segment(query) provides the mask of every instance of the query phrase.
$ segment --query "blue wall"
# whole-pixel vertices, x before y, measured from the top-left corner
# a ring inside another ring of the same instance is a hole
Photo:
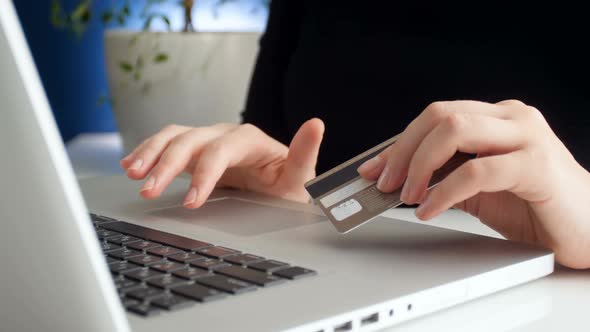
[[[80,40],[62,31],[58,31],[50,25],[49,16],[51,1],[47,0],[14,0],[15,4],[30,47],[64,141],[68,140],[82,132],[99,132],[116,130],[109,104],[99,105],[100,97],[108,94],[103,53],[102,33],[103,27],[97,21],[92,24],[84,37]],[[69,6],[76,4],[77,0],[64,0],[64,5]],[[96,1],[96,7],[104,6],[109,1]]]
[[[79,40],[65,32],[56,30],[49,22],[51,0],[14,0],[25,33],[62,136],[66,141],[83,132],[102,132],[115,131],[116,127],[109,103],[99,103],[101,97],[108,96],[108,90],[103,52],[103,25],[95,19],[83,38]],[[224,6],[216,16],[210,8],[216,0],[203,0],[196,3],[195,21],[197,29],[213,31],[224,30],[250,30],[261,31],[264,27],[267,15],[266,10],[251,10],[259,7],[260,0],[244,0]],[[171,15],[173,28],[180,26],[181,11],[176,1],[164,5],[162,9]],[[97,12],[113,4],[113,0],[95,0],[92,7]],[[62,0],[65,8],[72,8],[81,0]],[[143,24],[136,20],[130,20],[129,28],[140,28]],[[131,1],[136,6],[141,5],[140,1]],[[132,7],[132,11],[140,10]]]

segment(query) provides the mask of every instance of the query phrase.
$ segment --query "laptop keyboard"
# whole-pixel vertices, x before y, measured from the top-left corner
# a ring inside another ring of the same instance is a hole
[[[200,302],[207,302],[225,298],[317,274],[315,271],[232,249],[128,223],[111,218],[94,214],[90,214],[94,226],[123,305],[126,310],[142,316],[151,316],[161,312],[185,308]]]

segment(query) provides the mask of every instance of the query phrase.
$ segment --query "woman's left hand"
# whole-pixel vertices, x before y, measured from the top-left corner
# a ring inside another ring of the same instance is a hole
[[[553,132],[539,111],[518,101],[510,100],[494,104],[472,101],[437,102],[432,104],[406,128],[396,143],[358,169],[363,178],[378,180],[377,188],[384,192],[391,192],[403,185],[401,200],[408,204],[422,203],[415,213],[420,219],[427,220],[452,207],[457,207],[477,217],[483,222],[509,239],[541,245],[553,249],[558,262],[574,268],[590,268],[590,174],[576,160]],[[458,168],[432,190],[427,190],[427,186],[433,173],[451,158],[457,151],[479,155]]]

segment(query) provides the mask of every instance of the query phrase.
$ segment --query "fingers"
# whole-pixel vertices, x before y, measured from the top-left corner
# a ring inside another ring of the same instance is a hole
[[[519,187],[521,181],[525,176],[522,167],[522,151],[517,152],[474,159],[467,162],[450,174],[440,183],[428,192],[424,201],[416,211],[416,215],[422,220],[428,220],[459,203],[481,192],[494,192],[506,190],[514,190]]]
[[[320,147],[325,129],[324,124],[320,119],[314,118],[304,123],[295,135],[290,145],[284,171],[286,184],[294,184],[303,183],[315,177],[315,170]]]
[[[390,151],[393,147],[393,145],[387,148],[380,153],[376,156],[362,164],[356,171],[364,178],[370,180],[377,180],[381,173],[382,173],[385,166],[387,162],[387,157],[390,153]]]
[[[125,170],[132,166],[131,165],[138,150],[145,144],[147,140],[146,140],[142,142],[133,150],[133,151],[120,160],[120,166]]]
[[[126,169],[128,177],[135,179],[143,179],[150,171],[173,138],[189,130],[189,127],[172,125],[166,127],[161,131],[148,139],[141,144],[128,156],[121,161],[121,165]]]
[[[140,194],[145,198],[149,199],[158,197],[171,182],[177,176],[185,170],[191,161],[201,150],[209,142],[221,134],[213,128],[198,128],[184,133],[175,137],[168,145],[161,154],[148,179],[140,190]]]
[[[232,152],[228,147],[224,147],[220,144],[210,145],[203,150],[192,174],[191,184],[183,203],[185,207],[193,209],[202,206],[214,189],[216,184],[230,165]]]
[[[209,143],[201,152],[192,175],[191,187],[185,197],[184,206],[188,208],[198,208],[205,202],[227,169],[233,167],[261,167],[276,160],[284,158],[287,154],[287,147],[268,136],[256,127],[247,124],[241,126]]]
[[[408,126],[404,131],[396,143],[389,148],[386,153],[377,157],[377,161],[371,160],[367,162],[368,166],[358,169],[362,176],[369,179],[373,179],[377,177],[375,174],[380,174],[377,186],[381,191],[392,191],[399,187],[404,181],[407,175],[409,163],[412,156],[424,138],[441,122],[453,114],[474,113],[504,118],[507,116],[501,107],[497,105],[473,101],[454,101],[450,102],[436,102],[431,104],[413,121]]]
[[[388,161],[397,168],[410,169],[401,194],[401,199],[408,204],[416,204],[425,194],[433,172],[440,168],[458,151],[476,154],[504,154],[519,149],[526,141],[523,131],[513,122],[492,117],[475,114],[459,113],[448,117],[431,131],[424,139],[412,156],[410,161],[396,158]],[[397,188],[381,187],[383,191],[388,192]],[[404,165],[398,166],[399,162]]]
[[[450,112],[448,104],[439,102],[430,105],[413,121],[408,126],[397,141],[391,147],[388,151],[385,157],[385,163],[378,179],[377,188],[384,192],[388,192],[398,188],[403,182],[407,176],[409,161],[424,137]]]

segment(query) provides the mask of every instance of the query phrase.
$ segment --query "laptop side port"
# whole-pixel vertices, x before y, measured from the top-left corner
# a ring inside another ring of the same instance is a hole
[[[379,321],[379,313],[374,313],[372,314],[361,318],[361,326],[364,326],[375,323]]]
[[[334,332],[340,332],[351,331],[352,329],[352,321],[351,321],[335,326],[334,328]]]

